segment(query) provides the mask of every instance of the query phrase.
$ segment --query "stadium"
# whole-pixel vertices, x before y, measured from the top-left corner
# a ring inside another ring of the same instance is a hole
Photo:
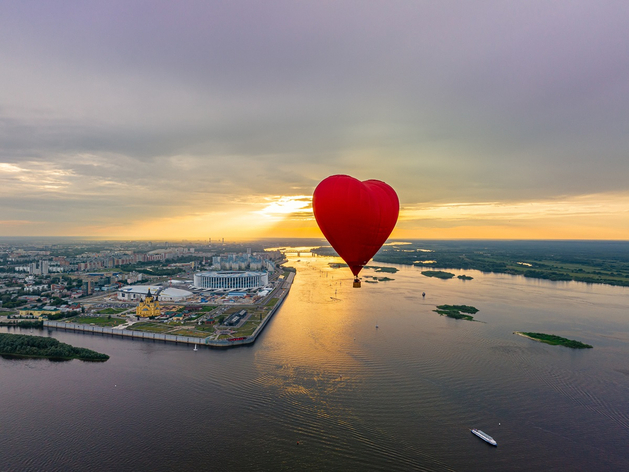
[[[268,272],[240,271],[210,271],[208,272],[201,272],[194,275],[194,287],[201,289],[235,289],[258,288],[268,285]]]

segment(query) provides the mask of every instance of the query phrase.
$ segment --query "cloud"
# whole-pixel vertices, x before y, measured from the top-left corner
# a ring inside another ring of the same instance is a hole
[[[464,203],[452,203],[431,206],[407,207],[402,209],[400,220],[405,221],[434,220],[482,220],[489,219],[493,221],[504,220],[520,220],[546,218],[550,219],[579,217],[584,218],[592,216],[604,216],[608,217],[620,214],[629,214],[629,194],[583,195],[582,196],[540,201],[518,202],[507,203],[499,202]]]
[[[298,199],[311,193],[320,180],[337,172],[384,180],[396,188],[404,206],[442,208],[435,218],[447,218],[443,205],[458,203],[478,205],[474,218],[489,218],[487,203],[518,213],[520,202],[578,199],[582,195],[622,193],[629,178],[627,119],[629,104],[629,71],[625,5],[579,1],[567,3],[481,1],[468,4],[421,2],[368,3],[348,0],[308,2],[112,2],[88,4],[74,1],[4,3],[0,8],[0,64],[0,219],[37,221],[51,228],[109,227],[113,225],[259,208],[279,196]]]
[[[275,199],[268,198],[265,200],[270,200],[270,203],[257,213],[265,217],[279,219],[277,218],[284,219],[288,217],[292,219],[308,219],[312,220],[314,217],[312,210],[312,196],[284,196],[273,198]]]

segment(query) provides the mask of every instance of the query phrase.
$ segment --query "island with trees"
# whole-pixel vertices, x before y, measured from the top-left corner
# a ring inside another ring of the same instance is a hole
[[[476,270],[487,273],[501,273],[560,282],[569,281],[625,286],[629,286],[629,241],[524,241],[466,240],[439,241],[433,240],[408,240],[383,246],[373,259],[375,263],[381,262],[411,265],[423,268],[429,260],[433,267],[443,269]],[[324,255],[323,251],[312,251]]]
[[[476,314],[479,310],[473,306],[463,305],[438,305],[434,311],[442,316],[446,316],[450,318],[466,320],[470,321],[474,321],[474,317],[470,315]]]
[[[463,280],[473,280],[473,277],[469,276],[464,274],[465,275],[461,275],[457,276],[458,279]]]
[[[454,277],[455,275],[452,273],[447,272],[443,271],[421,271],[422,275],[429,277],[432,277],[442,279],[449,279]]]
[[[594,348],[591,345],[580,342],[581,341],[572,340],[555,335],[542,333],[528,332],[520,332],[516,331],[515,334],[540,342],[552,345],[559,345],[574,349],[583,349]]]
[[[108,355],[96,352],[85,348],[75,347],[65,343],[60,342],[56,339],[47,337],[4,333],[0,333],[0,355],[4,357],[13,358],[45,358],[53,360],[65,360],[78,359],[84,361],[88,361],[103,362],[109,359]]]
[[[362,268],[365,269],[372,269],[376,272],[396,273],[399,269],[393,267],[379,266],[367,265]],[[331,268],[335,269],[342,268],[346,268],[350,266],[345,263],[330,263],[328,264]],[[313,253],[317,253],[314,251],[313,249]]]
[[[396,280],[391,278],[385,276],[385,277],[370,276],[366,275],[364,277],[364,281],[368,283],[374,283],[391,281]],[[373,279],[371,280],[368,279]]]

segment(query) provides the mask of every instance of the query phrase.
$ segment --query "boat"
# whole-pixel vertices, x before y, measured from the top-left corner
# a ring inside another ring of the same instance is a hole
[[[474,428],[470,430],[473,434],[477,436],[493,446],[497,446],[497,442],[490,436],[482,431]]]
[[[198,350],[196,343],[193,350],[195,351],[199,351]]]

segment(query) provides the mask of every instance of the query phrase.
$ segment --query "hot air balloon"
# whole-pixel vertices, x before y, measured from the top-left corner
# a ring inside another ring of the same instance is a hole
[[[376,180],[367,180],[362,182],[348,175],[333,175],[320,182],[313,193],[313,211],[319,227],[328,241],[350,268],[355,277],[354,286],[360,287],[358,275],[361,270],[376,253],[385,242],[395,226],[399,212],[399,202],[396,192],[386,183]]]

